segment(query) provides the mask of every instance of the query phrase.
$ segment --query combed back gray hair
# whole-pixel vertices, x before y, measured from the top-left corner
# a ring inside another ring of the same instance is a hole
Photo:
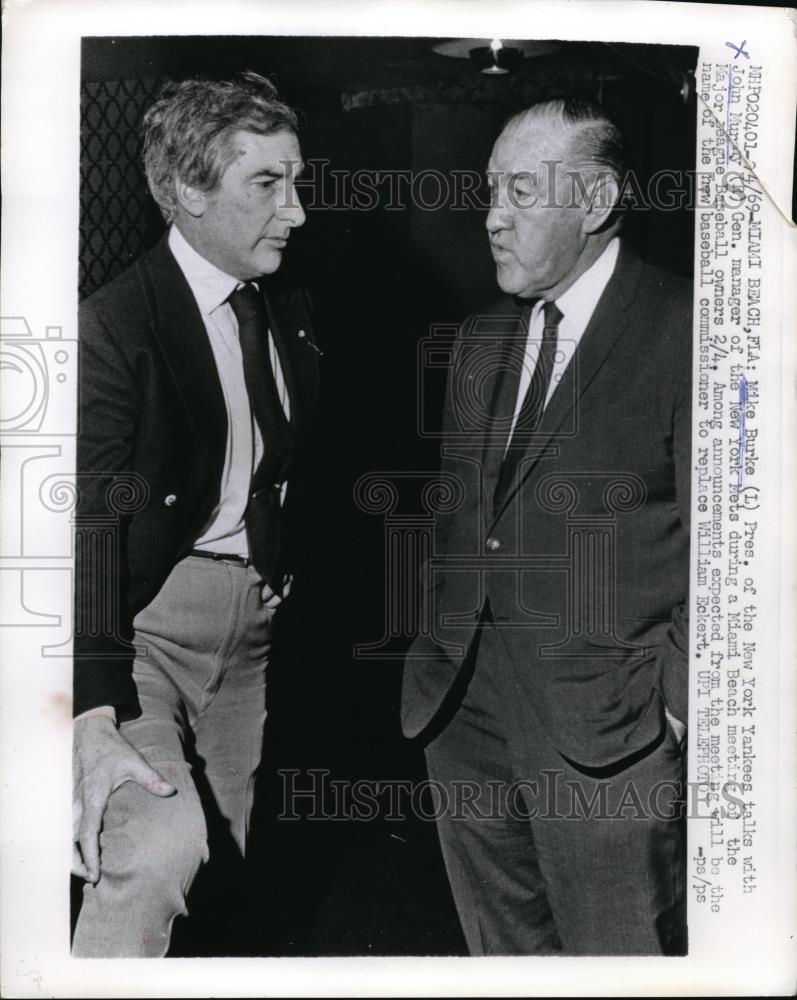
[[[175,216],[177,205],[175,186],[177,179],[205,191],[213,190],[236,155],[230,140],[235,132],[244,131],[265,135],[286,131],[297,134],[299,126],[296,112],[278,98],[275,86],[261,75],[250,71],[224,81],[194,79],[166,85],[157,100],[144,116],[144,164],[149,188],[165,219],[170,222]]]
[[[609,171],[621,187],[630,167],[623,137],[618,127],[603,108],[595,102],[568,97],[540,102],[510,117],[505,127],[523,127],[541,124],[564,130],[568,139],[567,154],[582,168],[595,168]]]

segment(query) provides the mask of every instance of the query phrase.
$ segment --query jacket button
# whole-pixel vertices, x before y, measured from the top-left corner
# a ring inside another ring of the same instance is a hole
[[[164,502],[165,506],[170,507],[174,505],[177,500],[177,496],[174,494],[170,494],[165,497]]]
[[[300,329],[298,332],[298,337],[302,339],[306,337],[306,334],[304,329]]]
[[[493,552],[497,551],[501,548],[501,544],[499,540],[494,537],[489,537],[486,542],[487,549]]]

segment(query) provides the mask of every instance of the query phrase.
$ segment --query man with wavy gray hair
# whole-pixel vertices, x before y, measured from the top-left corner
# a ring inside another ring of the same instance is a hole
[[[144,118],[144,159],[149,188],[169,227],[158,245],[81,307],[74,665],[74,871],[86,880],[73,946],[75,956],[164,956],[169,946],[173,919],[186,911],[186,896],[199,868],[208,858],[207,828],[212,815],[243,855],[265,720],[265,678],[273,617],[290,589],[290,476],[302,454],[315,399],[318,359],[302,293],[270,289],[268,277],[279,269],[291,232],[306,221],[294,184],[302,164],[296,115],[265,78],[252,72],[224,81],[190,80],[168,86]]]
[[[442,796],[437,826],[449,879],[470,954],[676,955],[686,951],[685,838],[682,792],[687,685],[690,486],[691,284],[639,259],[621,234],[625,158],[619,131],[601,106],[570,98],[543,102],[512,117],[495,142],[486,175],[493,194],[485,225],[502,298],[465,321],[454,346],[444,415],[443,472],[461,488],[463,500],[436,523],[434,555],[426,571],[428,623],[408,653],[402,697],[403,732],[424,741],[429,774]]]

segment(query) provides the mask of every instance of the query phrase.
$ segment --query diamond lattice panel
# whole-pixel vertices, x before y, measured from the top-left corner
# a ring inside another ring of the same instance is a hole
[[[153,102],[163,83],[159,78],[84,83],[81,92],[81,168],[79,290],[82,299],[117,275],[154,242],[162,225],[157,209],[148,192],[142,166],[140,124],[144,113]]]

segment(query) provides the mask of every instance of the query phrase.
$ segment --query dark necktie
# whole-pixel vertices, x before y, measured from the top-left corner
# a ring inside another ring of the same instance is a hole
[[[261,432],[263,444],[263,456],[253,474],[245,522],[251,560],[266,582],[279,584],[282,535],[281,491],[294,450],[292,431],[282,408],[270,359],[268,314],[263,296],[251,282],[232,292],[228,300],[237,320],[246,387],[252,412]]]
[[[537,430],[543,414],[551,380],[557,343],[558,327],[563,315],[554,302],[545,302],[543,309],[544,325],[542,340],[536,364],[502,463],[494,495],[494,511],[498,510],[515,480],[519,462],[530,443],[527,435]]]

